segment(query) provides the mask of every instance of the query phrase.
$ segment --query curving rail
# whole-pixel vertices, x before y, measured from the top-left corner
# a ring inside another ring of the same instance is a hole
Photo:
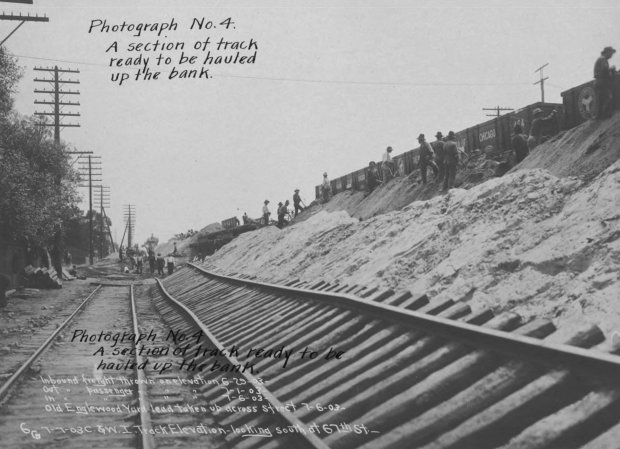
[[[235,367],[250,363],[265,382],[264,398],[271,406],[262,407],[262,401],[253,402],[270,413],[221,413],[217,418],[222,427],[281,430],[270,438],[250,438],[240,432],[231,432],[226,438],[230,447],[247,448],[296,447],[377,448],[592,447],[620,436],[620,359],[595,325],[568,334],[557,332],[551,322],[539,319],[525,324],[516,314],[494,315],[487,310],[472,311],[466,303],[415,297],[409,293],[321,282],[311,285],[294,280],[283,286],[211,272],[192,264],[159,283],[160,292],[153,293],[165,318],[175,321],[181,309],[222,353],[230,346],[264,348],[294,348],[296,354],[304,347],[321,354],[334,348],[345,353],[343,360],[316,363],[293,356],[285,370],[277,359],[257,359],[242,353],[227,362]],[[219,386],[206,385],[201,388],[202,397],[215,407],[234,409],[253,401],[224,397]],[[207,368],[213,358],[206,355],[196,362],[205,364],[201,375],[213,377],[222,375]],[[251,377],[233,374],[252,382]]]

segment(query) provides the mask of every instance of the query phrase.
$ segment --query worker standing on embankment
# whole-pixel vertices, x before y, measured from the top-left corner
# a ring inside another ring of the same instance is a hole
[[[459,152],[455,140],[456,140],[454,132],[450,131],[447,136],[447,140],[444,145],[446,174],[445,175],[443,189],[446,191],[453,187],[454,187],[456,172],[459,160]]]
[[[326,203],[329,201],[329,197],[331,192],[331,185],[328,176],[327,172],[326,171],[323,175],[323,180],[321,188],[322,192],[323,202]]]
[[[262,211],[263,215],[263,219],[265,226],[268,225],[269,225],[269,218],[271,213],[268,208],[269,200],[265,200],[264,203],[264,205]]]
[[[423,184],[427,184],[427,167],[430,166],[434,174],[434,180],[436,180],[438,176],[438,168],[434,160],[435,156],[434,152],[430,144],[426,142],[424,134],[419,134],[418,141],[420,146],[419,167],[420,165],[421,176]]]
[[[435,159],[438,169],[437,180],[439,184],[443,181],[445,174],[445,154],[443,137],[442,132],[438,131],[435,136],[437,140],[431,143],[431,147],[433,148],[435,155]]]
[[[597,108],[596,119],[602,119],[610,117],[613,103],[613,77],[615,73],[615,67],[613,66],[610,68],[608,60],[612,57],[616,50],[609,46],[604,48],[600,55],[597,59],[594,66],[594,88],[596,95],[596,102]]]
[[[527,141],[527,145],[530,153],[541,142],[542,138],[542,132],[544,124],[553,123],[556,119],[557,112],[555,109],[547,116],[543,117],[544,112],[540,108],[536,108],[533,112],[534,118],[530,127],[530,134]]]
[[[303,211],[304,209],[301,205],[302,200],[299,194],[300,190],[299,189],[295,189],[293,197],[294,209],[295,217],[297,216],[299,212]]]
[[[393,164],[391,154],[393,150],[391,146],[388,146],[382,158],[382,165],[381,165],[383,176],[383,182],[386,183],[392,178],[393,174]]]
[[[512,145],[515,155],[515,164],[520,163],[529,153],[527,142],[527,137],[523,134],[523,130],[521,125],[517,123],[514,127],[514,134],[512,138]]]

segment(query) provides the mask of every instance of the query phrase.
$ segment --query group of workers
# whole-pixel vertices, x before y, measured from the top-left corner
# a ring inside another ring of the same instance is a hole
[[[435,135],[436,140],[430,143],[426,141],[424,134],[419,134],[418,139],[420,151],[418,165],[423,186],[427,184],[427,172],[430,167],[434,175],[434,181],[439,183],[443,182],[443,190],[447,191],[454,186],[457,168],[466,156],[463,150],[457,146],[454,132],[450,131],[445,138],[440,131]],[[511,141],[514,154],[513,164],[519,164],[543,140],[543,130],[551,124],[557,125],[558,113],[555,109],[547,116],[541,108],[535,108],[532,113],[533,117],[529,134],[524,133],[523,126],[519,123],[515,124]],[[615,66],[610,67],[608,61],[616,51],[611,47],[605,47],[596,62],[594,68],[594,90],[596,94],[596,109],[591,115],[596,119],[603,119],[611,116],[611,112],[613,108],[613,78],[616,72]],[[392,158],[393,147],[388,146],[382,158],[379,171],[378,164],[373,161],[369,163],[366,179],[367,183],[367,189],[370,193],[381,183],[386,183],[395,176],[403,176],[405,172],[403,158],[398,159],[398,168]],[[321,194],[323,202],[328,202],[331,190],[330,183],[325,172],[321,188]]]
[[[433,173],[433,182],[442,183],[444,192],[454,187],[458,167],[466,157],[464,150],[457,146],[455,133],[451,130],[445,138],[441,132],[437,132],[433,142],[428,143],[423,133],[418,136],[419,150],[420,148],[418,165],[423,186],[428,183],[427,174],[429,167]],[[613,102],[613,79],[616,67],[610,67],[608,61],[616,51],[611,47],[605,47],[594,65],[594,88],[596,95],[596,110],[592,117],[600,119],[610,116]],[[514,164],[520,163],[542,140],[543,129],[550,124],[557,124],[558,114],[556,109],[546,116],[541,108],[535,108],[529,134],[524,133],[523,126],[519,123],[515,124],[511,141],[514,154]],[[405,174],[404,159],[398,158],[398,167],[392,157],[393,148],[389,145],[384,152],[380,166],[372,160],[369,164],[366,175],[367,190],[371,192],[381,183],[386,183],[396,176]],[[331,184],[327,173],[324,173],[320,189],[320,197],[323,203],[329,202],[331,193]],[[289,201],[277,204],[278,226],[283,227],[286,223]],[[295,216],[303,209],[297,188],[293,197]],[[264,201],[262,222],[268,225],[271,213],[268,206],[269,200]],[[245,224],[247,215],[243,215]]]
[[[290,215],[289,207],[290,203],[287,199],[284,203],[280,202],[278,203],[277,216],[278,217],[277,224],[278,228],[283,228],[288,223],[289,219],[296,217],[306,206],[299,195],[300,189],[295,189],[293,194],[294,216]],[[271,213],[268,206],[270,201],[265,199],[262,211],[262,223],[267,226],[270,222]],[[244,214],[244,224],[246,220],[247,214]]]
[[[148,249],[148,252],[137,249],[130,249],[125,255],[122,245],[119,250],[119,257],[121,264],[121,272],[128,273],[143,274],[143,267],[148,262],[150,274],[154,276],[157,270],[157,275],[164,276],[164,269],[167,268],[168,275],[173,274],[176,263],[175,256],[177,254],[176,243],[175,244],[174,252],[165,257],[158,252],[156,256],[152,249]]]
[[[451,130],[445,138],[441,132],[435,133],[436,140],[430,143],[426,139],[424,134],[418,135],[419,151],[418,165],[423,185],[427,184],[427,173],[429,168],[432,170],[435,182],[442,183],[445,191],[454,186],[457,167],[461,157],[462,151],[457,146],[455,133]],[[376,162],[370,161],[367,173],[367,188],[370,193],[381,183],[386,183],[397,175],[403,176],[405,172],[403,159],[401,158],[397,167],[391,155],[393,151],[392,147],[388,146],[382,158],[380,175]]]

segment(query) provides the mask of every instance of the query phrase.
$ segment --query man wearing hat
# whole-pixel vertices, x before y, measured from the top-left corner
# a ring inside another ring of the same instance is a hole
[[[369,194],[376,188],[381,181],[379,180],[379,176],[378,172],[377,165],[374,161],[370,161],[368,167],[366,171],[366,184],[367,190]]]
[[[418,141],[420,145],[420,149],[419,164],[421,172],[421,176],[423,184],[426,184],[427,182],[426,174],[428,165],[432,168],[434,174],[434,178],[437,179],[438,175],[438,168],[434,160],[435,156],[434,152],[430,144],[427,141],[426,143],[424,134],[419,134]]]
[[[321,187],[323,199],[324,204],[325,203],[329,201],[329,197],[331,190],[331,186],[330,181],[329,181],[327,172],[326,171],[323,175],[323,181]]]
[[[263,220],[265,225],[268,225],[269,223],[269,217],[271,213],[270,212],[268,207],[269,201],[270,200],[265,200],[264,203],[263,210],[262,208],[263,216]]]
[[[515,164],[519,163],[529,154],[527,143],[527,136],[523,133],[523,129],[520,123],[516,123],[514,126],[514,133],[511,142],[515,157]]]
[[[382,161],[381,167],[383,174],[383,182],[386,183],[392,178],[393,172],[393,164],[391,154],[393,150],[391,146],[388,146],[383,156]]]
[[[300,190],[295,188],[293,198],[294,205],[295,217],[297,216],[299,212],[303,211],[304,209],[301,205],[301,199],[299,194]]]
[[[549,115],[545,116],[543,110],[539,108],[535,108],[533,111],[533,119],[530,128],[530,133],[527,142],[528,149],[530,153],[542,140],[543,127],[551,125],[554,129],[550,134],[555,134],[555,133],[559,127],[556,119],[557,111],[554,109]]]
[[[596,118],[601,119],[611,116],[611,109],[613,98],[613,77],[615,73],[615,66],[610,68],[608,60],[612,57],[616,50],[609,46],[604,48],[594,65],[594,88],[597,99],[597,109]]]
[[[285,217],[288,213],[288,208],[289,202],[287,199],[284,204],[280,201],[279,206],[277,211],[278,217],[278,226],[280,229],[284,227],[285,221]]]
[[[456,143],[456,138],[454,132],[450,131],[447,137],[444,145],[445,159],[445,167],[446,171],[444,181],[443,189],[446,191],[453,187],[454,187],[456,172],[459,160],[459,152]]]
[[[437,140],[431,143],[431,147],[433,148],[435,155],[435,161],[438,167],[438,173],[437,178],[439,183],[443,180],[445,173],[445,156],[443,136],[439,130],[435,136]]]

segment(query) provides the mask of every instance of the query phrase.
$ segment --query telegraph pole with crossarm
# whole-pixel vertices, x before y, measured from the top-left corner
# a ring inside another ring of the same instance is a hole
[[[35,67],[34,71],[47,72],[51,75],[51,78],[35,78],[34,81],[48,83],[51,85],[51,89],[35,89],[34,93],[51,94],[51,100],[45,101],[35,100],[34,103],[48,106],[52,106],[52,112],[35,112],[35,115],[44,117],[49,116],[53,116],[53,122],[49,123],[45,120],[38,124],[42,126],[54,126],[54,143],[60,144],[60,127],[79,127],[79,124],[62,122],[62,117],[79,117],[80,113],[63,112],[63,107],[68,106],[80,106],[79,102],[65,101],[62,98],[67,95],[79,95],[80,91],[64,90],[62,85],[69,84],[79,84],[79,80],[69,80],[61,79],[62,75],[68,73],[80,73],[79,70],[67,69],[62,69],[57,66],[51,68]]]
[[[80,185],[82,187],[88,187],[89,191],[89,210],[88,214],[89,218],[89,264],[92,265],[94,261],[93,234],[93,187],[99,187],[102,179],[93,179],[93,176],[98,177],[102,177],[101,158],[102,157],[98,156],[87,155],[84,162],[80,163],[78,173],[82,176],[88,177],[88,183],[86,186]]]
[[[548,77],[544,77],[543,73],[543,69],[550,64],[546,63],[540,67],[533,73],[540,72],[540,77],[539,81],[533,83],[533,85],[540,84],[541,90],[541,102],[543,102],[543,104],[545,100],[544,93],[544,81],[550,78]]]
[[[498,107],[490,108],[481,108],[485,111],[495,111],[495,114],[485,114],[488,116],[495,117],[499,117],[500,115],[500,111],[510,111],[514,110],[513,108],[509,108],[497,106]]]

